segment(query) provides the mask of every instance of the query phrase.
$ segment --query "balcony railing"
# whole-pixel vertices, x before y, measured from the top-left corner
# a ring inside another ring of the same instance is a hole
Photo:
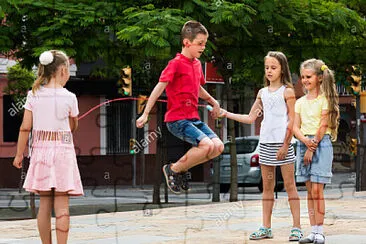
[[[337,87],[337,91],[340,96],[350,96],[352,95],[347,89],[344,85],[340,84],[337,84],[336,87]]]
[[[341,84],[337,84],[336,86],[338,94],[341,96],[351,96],[353,95],[345,86]],[[366,91],[366,83],[363,83],[361,87],[361,91]]]

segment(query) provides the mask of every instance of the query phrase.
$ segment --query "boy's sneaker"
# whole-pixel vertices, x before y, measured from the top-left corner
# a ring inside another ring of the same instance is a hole
[[[181,178],[181,182],[180,187],[181,189],[187,192],[190,190],[189,180],[191,180],[191,173],[187,171],[187,172],[180,173]]]
[[[166,183],[168,187],[172,192],[176,194],[180,194],[180,176],[179,174],[172,171],[171,168],[171,164],[165,164],[162,169],[166,180]]]

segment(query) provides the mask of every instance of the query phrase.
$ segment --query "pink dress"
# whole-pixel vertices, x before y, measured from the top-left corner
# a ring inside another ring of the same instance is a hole
[[[64,88],[48,88],[42,87],[33,95],[32,90],[28,94],[24,108],[32,112],[33,124],[32,137],[31,141],[30,164],[23,187],[29,192],[50,191],[53,187],[56,192],[66,192],[70,195],[79,196],[84,194],[77,163],[72,134],[70,130],[69,120],[69,116],[76,118],[79,112],[77,100],[75,95]]]

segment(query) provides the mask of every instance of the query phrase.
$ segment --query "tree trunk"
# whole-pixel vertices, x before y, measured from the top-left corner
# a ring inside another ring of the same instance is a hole
[[[163,159],[162,154],[163,150],[162,146],[163,146],[162,140],[164,139],[158,137],[157,142],[156,158],[155,169],[155,177],[153,189],[153,204],[159,204],[161,203],[160,198],[160,187],[162,180],[162,165]],[[161,116],[162,110],[161,103],[159,103],[155,106],[157,106],[157,126],[161,128],[162,128],[162,114]]]
[[[228,123],[228,132],[230,143],[231,141],[230,148],[230,155],[231,161],[230,159],[231,173],[231,180],[230,195],[230,199],[228,199],[232,202],[238,200],[238,170],[237,165],[236,148],[235,131],[234,120],[228,120],[227,125]],[[231,85],[229,81],[225,81],[225,85],[227,97],[227,110],[231,112],[233,112],[233,101],[232,94]],[[231,80],[231,78],[228,79]]]
[[[220,163],[221,155],[212,160],[213,162],[213,173],[214,171],[213,178],[213,184],[212,201],[215,202],[220,202]],[[215,132],[220,139],[222,139],[221,131],[222,129],[222,121],[223,120],[219,119],[215,122]],[[215,90],[216,88],[216,99],[222,100],[222,90],[220,86],[216,85]]]

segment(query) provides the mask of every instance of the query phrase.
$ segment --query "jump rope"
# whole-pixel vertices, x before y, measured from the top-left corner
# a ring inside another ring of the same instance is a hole
[[[118,101],[135,100],[143,100],[147,101],[149,99],[147,98],[138,98],[130,97],[127,97],[123,98],[119,98],[108,100],[93,107],[86,112],[77,119],[80,120],[82,119],[92,112],[96,109],[110,103]],[[210,111],[214,110],[212,109],[214,108],[210,105],[200,104],[197,105],[200,107],[204,107]],[[158,99],[157,101],[159,102],[163,102],[167,103],[167,100]]]
[[[125,97],[123,98],[119,98],[108,100],[93,107],[86,112],[77,118],[80,120],[84,118],[92,112],[97,109],[105,105],[109,104],[113,102],[121,101],[134,100],[143,100],[147,101],[149,99],[147,98],[139,98],[129,97]],[[25,177],[24,167],[21,167],[21,172],[19,186],[18,192],[21,193],[22,189],[23,181]],[[212,111],[213,109],[212,105],[198,104],[199,107],[205,107],[207,110]],[[29,150],[31,150],[31,136],[30,134],[28,146],[29,144]],[[167,103],[167,100],[159,99],[158,98],[157,102],[163,102]]]

